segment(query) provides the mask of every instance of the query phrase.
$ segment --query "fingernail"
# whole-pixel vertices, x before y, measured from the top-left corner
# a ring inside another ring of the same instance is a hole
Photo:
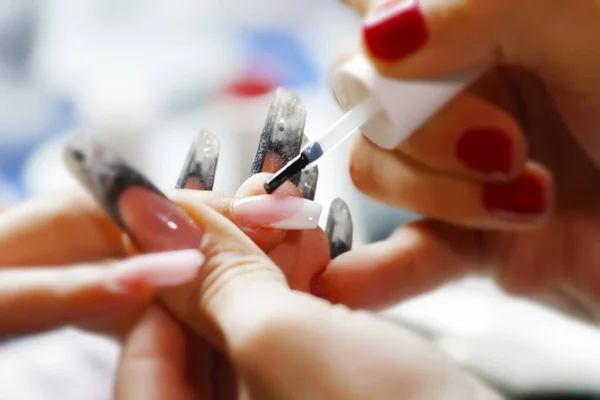
[[[501,216],[533,218],[538,217],[546,212],[548,207],[548,195],[543,181],[541,177],[532,173],[526,173],[514,182],[503,184],[489,184],[484,187],[483,194],[483,202],[485,206],[490,212]]]
[[[311,166],[302,171],[299,181],[297,186],[301,193],[304,198],[311,201],[315,199],[317,186],[318,182],[319,174],[318,166]]]
[[[362,28],[364,42],[367,48],[372,55],[384,61],[393,61],[398,60],[414,52],[420,48],[427,42],[429,35],[425,19],[419,4],[418,0],[391,0],[377,7],[365,18]]]
[[[330,208],[325,232],[329,240],[330,246],[330,251],[331,259],[335,259],[340,255],[345,253],[351,250],[353,241],[353,223],[350,211],[347,205],[343,200],[338,198],[333,201]]]
[[[175,188],[179,189],[202,190],[211,191],[214,185],[214,181],[218,162],[220,146],[219,142],[213,134],[207,131],[201,131],[192,144],[189,151],[179,178]]]
[[[129,235],[138,248],[143,252],[156,252],[187,249],[198,249],[203,235],[195,223],[181,208],[169,200],[147,179],[124,161],[115,151],[87,136],[79,135],[71,139],[64,150],[68,167],[81,182],[105,208],[111,216]]]
[[[127,227],[134,240],[141,250],[154,252],[159,251],[190,249],[198,249],[203,235],[192,219],[178,206],[165,197],[143,187],[135,186],[127,189],[121,194],[118,200],[118,209],[122,219]]]
[[[303,139],[307,113],[303,104],[297,95],[285,89],[279,88],[274,99],[269,108],[250,173],[251,176],[263,172],[276,172],[300,153]],[[297,176],[292,182],[298,183]]]
[[[323,207],[318,203],[301,198],[266,195],[262,195],[236,200],[233,205],[232,214],[238,224],[248,227],[280,229],[287,230],[308,230],[317,228],[320,215]]]
[[[114,268],[108,269],[108,276],[109,286],[116,291],[121,291],[137,287],[141,285],[147,286],[158,287],[177,286],[188,282],[194,279],[200,267],[204,264],[205,258],[199,250],[182,250],[176,251],[150,254],[135,257],[118,263]]]
[[[297,185],[301,193],[304,198],[310,200],[314,200],[316,195],[316,191],[318,183],[319,177],[319,171],[318,166],[314,165],[304,169],[301,173]],[[303,135],[302,144],[303,148],[307,146],[310,142],[309,138],[305,135]]]

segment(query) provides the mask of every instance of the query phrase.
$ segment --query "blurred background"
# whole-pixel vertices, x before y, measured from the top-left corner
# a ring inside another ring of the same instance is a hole
[[[194,134],[203,128],[212,131],[222,141],[215,190],[232,193],[247,175],[274,88],[282,85],[298,94],[308,110],[306,133],[312,139],[341,115],[329,91],[329,74],[337,53],[356,38],[359,19],[335,0],[281,1],[277,0],[0,0],[0,203],[11,204],[75,185],[61,164],[61,147],[66,137],[79,130],[102,137],[163,188],[173,187]],[[513,398],[591,398],[600,392],[600,334],[597,329],[575,322],[534,304],[503,295],[485,278],[470,278],[383,312],[383,316],[418,331],[463,365]],[[0,400],[71,399],[111,399],[110,385],[119,347],[110,341],[68,328],[47,334],[0,343]],[[317,198],[327,208],[334,197],[345,198],[354,216],[356,246],[386,237],[395,227],[414,216],[375,204],[354,191],[347,173],[347,144],[322,162]]]

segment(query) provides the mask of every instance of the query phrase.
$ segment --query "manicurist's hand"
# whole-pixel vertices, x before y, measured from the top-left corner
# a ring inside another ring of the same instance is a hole
[[[353,145],[350,169],[354,184],[363,192],[381,202],[425,215],[425,220],[398,229],[388,240],[348,253],[333,261],[319,282],[321,296],[354,307],[381,308],[472,272],[490,274],[509,292],[533,297],[588,319],[597,320],[600,310],[600,248],[596,245],[600,232],[600,53],[596,40],[600,35],[600,3],[593,0],[570,1],[456,0],[394,0],[389,1],[347,0],[363,16],[362,37],[363,51],[382,74],[400,79],[431,79],[496,65],[469,89],[449,104],[396,149],[383,151],[361,135]]]

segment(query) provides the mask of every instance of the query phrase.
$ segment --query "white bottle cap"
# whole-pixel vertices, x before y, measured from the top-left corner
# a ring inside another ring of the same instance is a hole
[[[402,80],[392,79],[381,76],[364,56],[356,56],[335,72],[333,79],[333,89],[340,104],[345,111],[349,111],[365,99],[372,96],[378,101],[383,110],[361,127],[361,132],[377,145],[385,149],[391,149],[396,147],[476,78],[480,74],[472,74],[440,80],[425,81],[421,80]]]

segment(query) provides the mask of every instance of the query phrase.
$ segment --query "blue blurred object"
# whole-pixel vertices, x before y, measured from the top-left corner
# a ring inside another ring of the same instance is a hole
[[[250,58],[250,66],[260,68],[264,68],[264,60],[272,61],[272,66],[275,73],[280,74],[278,84],[282,86],[293,87],[315,85],[320,83],[319,74],[304,48],[303,44],[300,39],[291,32],[274,29],[242,29],[241,34]]]
[[[23,99],[22,105],[23,109],[32,111],[22,113],[8,124],[0,124],[0,179],[4,180],[15,189],[20,197],[28,195],[24,189],[22,179],[22,171],[28,156],[36,148],[55,136],[73,128],[76,123],[75,111],[72,102],[64,99],[54,99],[33,91],[28,98]],[[38,110],[31,110],[28,106],[39,106]],[[2,116],[2,110],[0,110],[0,120],[6,119],[6,115]]]

